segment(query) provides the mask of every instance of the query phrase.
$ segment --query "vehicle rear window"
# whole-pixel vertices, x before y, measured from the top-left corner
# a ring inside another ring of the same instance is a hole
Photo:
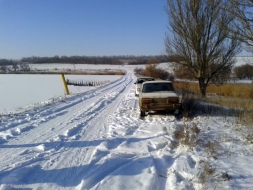
[[[137,84],[142,84],[143,82],[150,81],[154,81],[154,79],[152,78],[141,78],[137,80]]]
[[[142,90],[142,92],[146,93],[155,92],[160,92],[164,91],[165,92],[170,91],[174,91],[174,89],[172,83],[149,83],[151,84],[147,83],[149,84],[144,84]]]

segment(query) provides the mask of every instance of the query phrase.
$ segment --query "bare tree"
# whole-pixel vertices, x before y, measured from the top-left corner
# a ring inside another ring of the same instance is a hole
[[[199,88],[203,98],[206,96],[206,88],[210,83],[219,84],[225,83],[224,74],[230,72],[235,62],[234,56],[240,52],[240,42],[232,34],[231,36],[228,27],[232,26],[233,16],[223,9],[228,0],[167,0],[167,6],[166,11],[168,16],[169,22],[168,28],[170,33],[167,36],[165,42],[166,50],[171,62],[176,65],[178,64],[182,66],[199,82]]]
[[[134,70],[135,73],[139,75],[144,75],[144,68],[138,67],[137,66]]]
[[[5,65],[1,65],[0,67],[0,71],[4,72],[2,73],[7,73],[8,69],[9,68]]]
[[[233,22],[233,26],[231,32],[237,35],[237,38],[241,41],[242,41],[245,46],[245,49],[250,52],[253,53],[253,11],[252,13],[253,5],[253,0],[229,0],[230,4],[230,6],[226,6],[225,9],[235,17],[235,22]]]
[[[18,64],[14,63],[12,66],[13,71],[16,72],[19,68]]]
[[[243,64],[245,65],[242,65],[234,67],[234,72],[236,76],[240,79],[245,79],[245,78],[249,79],[253,79],[253,65],[247,64]]]
[[[176,66],[175,64],[173,70],[175,77],[182,79],[186,79],[191,80],[195,78],[193,74],[194,73],[189,72],[187,68],[187,67],[177,64]]]
[[[21,63],[20,66],[20,70],[25,72],[29,72],[31,70],[29,64],[27,63]]]

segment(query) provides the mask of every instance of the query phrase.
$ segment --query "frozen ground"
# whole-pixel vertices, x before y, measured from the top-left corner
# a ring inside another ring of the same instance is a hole
[[[60,97],[64,97],[65,95],[64,86],[60,75],[50,75],[42,74],[44,75],[34,74],[10,74],[2,74],[0,77],[0,114],[6,114],[10,112],[16,112],[25,107],[29,108],[35,104],[44,102],[44,104],[49,103]],[[122,77],[118,75],[105,76],[99,75],[65,75],[65,79],[77,81],[87,81],[91,82],[100,81],[108,81],[112,82]],[[68,86],[69,90],[71,94],[79,93],[94,89],[94,87]]]
[[[76,94],[52,104],[39,107],[17,114],[2,115],[0,122],[0,189],[73,189],[77,190],[92,189],[148,189],[152,190],[191,189],[253,189],[253,151],[252,142],[247,141],[250,130],[248,128],[237,123],[237,118],[225,116],[224,114],[208,115],[196,115],[193,119],[189,120],[183,118],[177,120],[173,115],[153,113],[143,118],[139,117],[138,100],[134,95],[134,87],[135,77],[130,69],[125,76],[106,85],[84,92]],[[176,131],[182,131],[189,132],[188,138],[188,145],[178,140]]]

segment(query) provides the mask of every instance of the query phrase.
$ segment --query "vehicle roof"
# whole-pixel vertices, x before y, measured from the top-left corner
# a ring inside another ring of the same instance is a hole
[[[149,77],[143,76],[144,77],[139,77],[136,79],[140,79],[144,78],[144,79],[148,78],[155,79],[153,77]]]
[[[160,80],[157,80],[153,81],[147,81],[142,84],[153,83],[173,83],[170,81]]]

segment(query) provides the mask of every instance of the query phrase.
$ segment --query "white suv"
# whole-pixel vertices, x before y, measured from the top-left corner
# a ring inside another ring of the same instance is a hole
[[[150,81],[154,81],[155,79],[151,77],[138,77],[136,82],[134,83],[135,85],[135,96],[139,96],[139,93],[143,82]]]

